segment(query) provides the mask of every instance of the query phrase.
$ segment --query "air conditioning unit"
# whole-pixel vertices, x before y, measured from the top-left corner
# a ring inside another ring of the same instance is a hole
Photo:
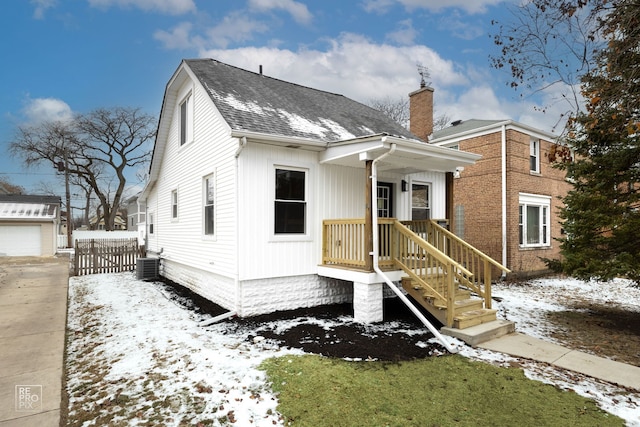
[[[136,266],[137,278],[139,280],[153,280],[158,278],[159,274],[159,258],[138,258]]]

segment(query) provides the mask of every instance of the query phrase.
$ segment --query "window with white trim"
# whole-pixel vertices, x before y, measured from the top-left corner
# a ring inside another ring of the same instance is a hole
[[[180,144],[181,146],[191,141],[193,136],[193,109],[192,94],[190,93],[185,97],[180,104]]]
[[[148,213],[148,226],[149,234],[154,234],[154,214],[152,213]]]
[[[204,221],[203,227],[204,235],[209,236],[214,235],[215,229],[215,186],[214,175],[212,174],[203,178],[203,187],[204,191],[203,202],[203,223]]]
[[[530,141],[530,172],[540,173],[540,140],[531,138]]]
[[[519,194],[519,243],[521,247],[537,247],[550,246],[550,205],[551,197],[538,195],[526,194]]]
[[[178,194],[177,190],[173,190],[171,193],[171,219],[175,221],[178,217]]]
[[[411,220],[425,220],[431,218],[430,199],[430,185],[422,183],[412,183],[411,190]]]
[[[274,234],[306,234],[307,199],[306,198],[307,192],[306,188],[307,182],[307,170],[303,169],[285,168],[276,167],[275,172],[275,190],[274,213]]]

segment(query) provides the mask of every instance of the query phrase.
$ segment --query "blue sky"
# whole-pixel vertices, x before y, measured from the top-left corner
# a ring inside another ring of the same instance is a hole
[[[549,131],[556,120],[553,111],[543,114],[535,111],[536,99],[523,100],[504,84],[508,76],[491,68],[488,55],[495,52],[490,36],[492,19],[508,19],[506,8],[514,1],[486,0],[71,0],[8,0],[0,17],[0,54],[4,65],[0,72],[0,175],[34,193],[39,181],[55,182],[57,176],[47,168],[26,171],[19,161],[8,156],[7,147],[18,125],[90,111],[97,108],[119,106],[138,107],[155,116],[159,113],[165,85],[183,58],[211,57],[230,64],[256,71],[261,64],[266,75],[345,95],[362,102],[375,98],[399,99],[419,87],[418,63],[430,69],[437,116],[444,114],[451,119],[511,119]]]

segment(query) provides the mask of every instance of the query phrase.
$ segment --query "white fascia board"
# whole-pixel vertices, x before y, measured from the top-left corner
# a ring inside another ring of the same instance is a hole
[[[507,129],[514,130],[533,136],[533,137],[556,143],[561,143],[560,136],[511,120],[506,120],[504,121],[481,127],[444,137],[431,140],[430,144],[447,147],[458,144],[461,142],[471,138],[478,137],[494,133],[499,132],[503,126]]]
[[[231,130],[230,136],[236,138],[241,138],[245,137],[249,142],[260,143],[271,145],[283,146],[283,147],[304,149],[312,151],[322,151],[326,149],[328,143],[320,140],[308,138],[294,137],[269,134],[244,130]]]

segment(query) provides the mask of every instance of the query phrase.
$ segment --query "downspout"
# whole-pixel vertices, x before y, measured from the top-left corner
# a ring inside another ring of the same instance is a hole
[[[378,240],[379,242],[378,221],[377,209],[374,205],[371,210],[372,222],[372,230],[373,250],[371,254],[373,258],[373,267],[375,272],[382,277],[387,285],[401,300],[422,322],[444,346],[450,353],[458,353],[458,348],[447,341],[440,333],[410,301],[379,267]],[[396,150],[396,144],[392,143],[389,151],[381,155],[372,161],[371,191],[372,205],[377,199],[377,162],[390,155]],[[385,142],[386,137],[383,137],[382,142]]]
[[[501,237],[502,249],[502,260],[501,264],[506,267],[507,263],[507,242],[507,198],[506,155],[506,125],[503,124],[501,128],[501,217],[502,221],[501,225],[502,239]],[[506,276],[506,272],[502,271],[500,276],[503,280]]]
[[[247,139],[245,135],[239,139],[239,144],[235,154],[235,167],[236,209],[236,235],[235,239],[236,245],[236,252],[235,256],[236,268],[234,281],[236,293],[235,292],[234,314],[237,314],[239,310],[241,298],[240,282],[239,278],[240,270],[240,229],[239,225],[240,221],[240,209],[239,205],[240,201],[239,170],[239,157],[241,153],[247,145]]]
[[[207,326],[232,317],[237,316],[241,298],[239,275],[240,268],[239,245],[239,241],[240,233],[238,225],[239,223],[239,170],[239,156],[247,144],[247,138],[244,136],[239,139],[238,147],[235,152],[234,156],[235,160],[235,164],[236,200],[236,235],[235,240],[236,244],[235,253],[236,262],[234,282],[235,290],[235,294],[234,309],[210,319],[200,322],[198,326]]]

